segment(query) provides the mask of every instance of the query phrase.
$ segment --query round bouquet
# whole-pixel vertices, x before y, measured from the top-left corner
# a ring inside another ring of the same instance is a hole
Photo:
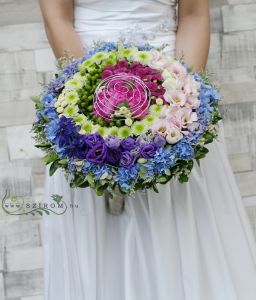
[[[138,46],[119,43],[102,42],[96,45],[81,59],[63,59],[58,71],[40,96],[32,98],[36,104],[36,120],[33,125],[34,137],[38,146],[46,152],[44,158],[45,164],[50,164],[50,176],[59,168],[64,169],[71,187],[91,187],[100,195],[107,193],[111,199],[117,194],[130,194],[137,190],[152,188],[157,192],[157,183],[165,184],[174,177],[181,182],[186,182],[193,167],[193,162],[203,158],[209,150],[204,146],[217,138],[218,122],[221,118],[218,106],[220,98],[219,94],[206,76],[194,72],[182,62],[164,53],[163,49],[142,45]]]

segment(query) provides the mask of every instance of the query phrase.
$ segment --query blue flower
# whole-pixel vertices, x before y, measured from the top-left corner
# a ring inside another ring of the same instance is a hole
[[[157,152],[153,159],[154,161],[155,169],[157,173],[162,174],[166,171],[164,170],[169,170],[175,163],[176,159],[175,154],[173,151],[164,150],[163,148],[160,148]]]
[[[127,190],[131,189],[132,186],[135,182],[138,175],[138,173],[140,169],[140,165],[138,163],[131,168],[129,169],[122,167],[119,168],[116,177],[116,179],[122,189]]]
[[[55,102],[55,95],[51,93],[45,93],[42,97],[42,98],[41,102],[44,107],[53,107]]]
[[[55,79],[51,80],[48,86],[48,90],[51,92],[55,93],[56,92],[60,92],[61,89],[64,88],[65,82],[66,82],[68,78],[67,79],[65,75],[63,75]]]
[[[178,155],[179,159],[186,160],[190,159],[194,157],[194,151],[190,144],[191,143],[185,142],[187,141],[183,141],[181,142],[176,144],[172,149]]]
[[[155,176],[155,172],[156,170],[153,160],[148,160],[144,165],[143,163],[143,167],[145,167],[146,173],[148,178],[153,179]]]
[[[208,84],[202,84],[200,90],[199,95],[199,99],[204,103],[202,104],[212,103],[216,102],[220,100],[220,95],[217,90],[210,85]]]
[[[43,110],[43,114],[49,119],[51,120],[59,118],[58,117],[58,116],[56,112],[55,108],[51,107],[48,107]]]
[[[57,139],[58,133],[59,133],[60,125],[59,119],[54,119],[56,120],[53,120],[48,123],[47,124],[45,128],[45,135],[48,140],[54,143]]]

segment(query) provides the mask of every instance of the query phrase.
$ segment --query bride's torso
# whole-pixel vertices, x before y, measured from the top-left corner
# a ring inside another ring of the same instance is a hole
[[[176,25],[176,0],[75,0],[75,9],[74,22],[75,30],[79,35],[84,47],[87,48],[91,45],[93,41],[101,40],[110,41],[122,40],[126,42],[132,41],[133,42],[143,43],[147,42],[155,46],[160,46],[164,43],[170,44],[169,52],[173,52],[175,47]]]

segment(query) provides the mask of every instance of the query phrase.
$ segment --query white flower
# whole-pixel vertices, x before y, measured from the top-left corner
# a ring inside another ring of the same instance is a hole
[[[168,134],[166,135],[166,139],[167,143],[172,144],[174,144],[178,142],[183,136],[181,132],[177,128],[173,127],[174,128],[169,128],[168,130]]]

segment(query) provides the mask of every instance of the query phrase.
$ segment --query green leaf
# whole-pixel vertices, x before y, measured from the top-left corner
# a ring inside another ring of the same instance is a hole
[[[180,183],[188,182],[188,178],[189,179],[188,177],[189,176],[183,173],[181,174],[180,174],[178,179]]]
[[[49,143],[46,143],[42,144],[38,144],[34,146],[37,148],[50,148],[51,146],[51,144]]]
[[[48,164],[58,159],[58,154],[55,152],[50,152],[52,153],[48,154],[47,155],[43,157],[43,161],[47,164]]]
[[[41,100],[40,97],[36,96],[31,96],[31,100],[36,104],[40,104]]]
[[[49,122],[48,116],[47,118],[44,114],[42,114],[41,112],[41,116],[45,122]]]
[[[157,184],[153,184],[152,186],[153,190],[157,193],[159,193],[159,191],[156,185]]]
[[[49,171],[49,175],[51,176],[55,173],[58,168],[58,161],[54,161],[51,165]]]
[[[66,166],[67,164],[67,159],[62,159],[58,161],[58,164],[62,166]]]
[[[200,160],[198,159],[196,159],[196,161],[199,167],[200,167]]]

